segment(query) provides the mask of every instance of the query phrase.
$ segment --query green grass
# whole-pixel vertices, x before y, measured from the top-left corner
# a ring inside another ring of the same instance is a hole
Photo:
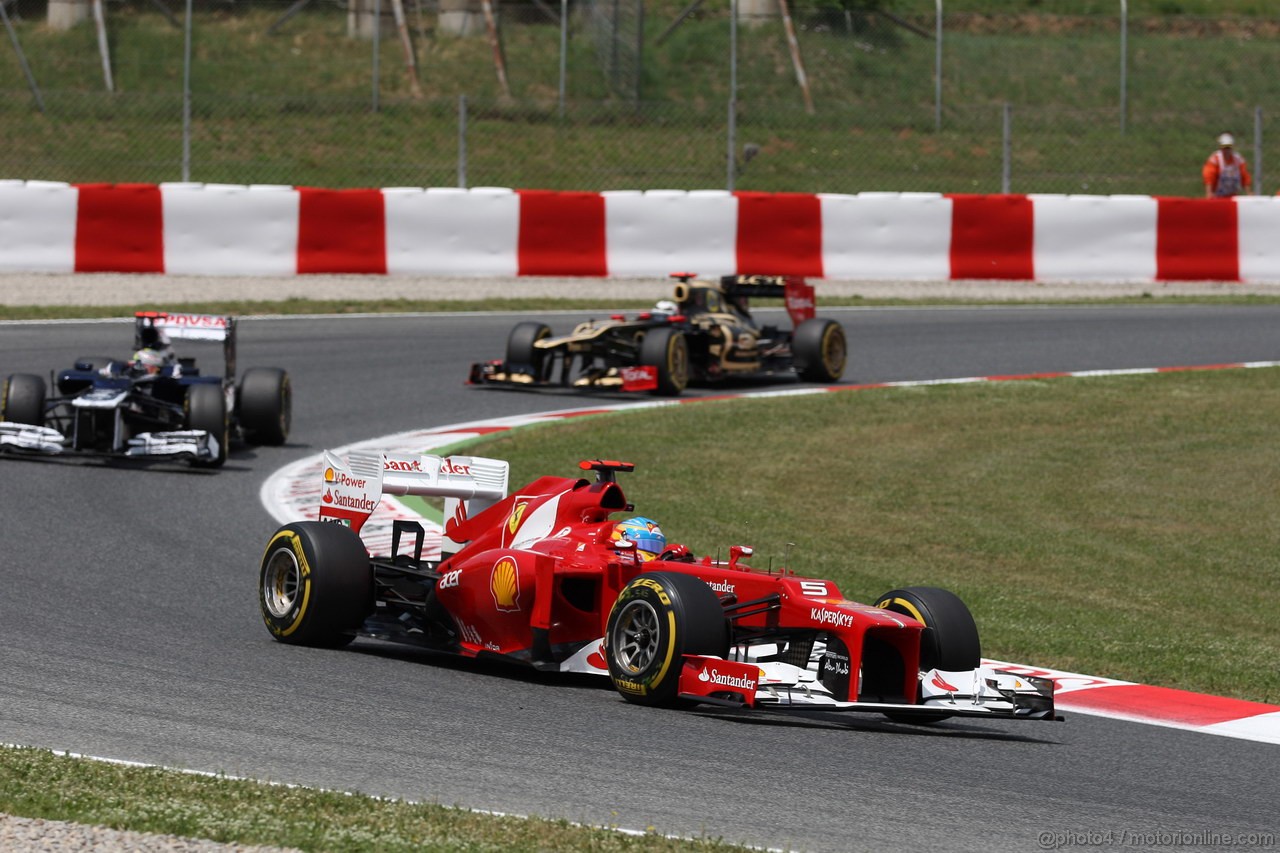
[[[1012,191],[1199,195],[1199,167],[1222,128],[1250,140],[1255,106],[1262,106],[1269,131],[1280,78],[1269,72],[1280,36],[1261,0],[1132,2],[1127,133],[1120,132],[1118,31],[1103,2],[1072,3],[1073,16],[1053,16],[1050,3],[950,2],[944,53],[943,129],[934,130],[933,41],[876,18],[819,17],[817,3],[798,5],[795,15],[817,114],[805,114],[781,26],[740,27],[738,142],[758,145],[761,152],[735,179],[746,190],[854,192],[866,190],[1001,191],[1001,105],[1013,105]],[[562,114],[558,104],[558,28],[550,22],[505,24],[503,38],[512,97],[500,94],[487,40],[438,36],[431,15],[410,20],[424,97],[410,95],[400,43],[387,37],[380,48],[380,110],[372,112],[371,45],[345,36],[346,15],[334,5],[314,4],[271,37],[265,32],[283,8],[239,3],[202,9],[195,23],[191,160],[193,181],[331,186],[457,185],[458,95],[469,96],[467,184],[572,189],[725,187],[729,23],[724,12],[703,9],[659,45],[658,38],[685,3],[667,0],[647,6],[641,101],[610,95],[585,24],[577,20],[567,56],[567,104]],[[113,5],[109,25],[117,93],[105,93],[92,26],[52,33],[32,14],[18,22],[18,32],[48,106],[36,113],[16,61],[0,62],[0,176],[75,181],[161,181],[181,178],[181,35],[147,2]],[[1251,30],[1217,29],[1190,16],[1256,14]],[[904,0],[891,7],[930,30],[933,2]],[[1266,137],[1266,163],[1280,156],[1271,134]],[[1020,28],[1027,18],[1050,21],[1039,31]],[[1004,13],[971,19],[969,11]]]
[[[285,846],[327,853],[416,853],[420,851],[531,851],[564,850],[621,851],[726,851],[743,849],[711,839],[672,840],[653,833],[636,836],[601,828],[587,828],[560,821],[493,816],[431,804],[417,804],[312,789],[272,786],[255,782],[69,758],[30,748],[0,748],[0,813],[242,844]]]
[[[1280,418],[1276,369],[894,389],[767,400],[716,402],[580,420],[508,433],[470,446],[468,452],[512,460],[514,483],[552,472],[570,473],[580,458],[622,458],[638,464],[624,485],[638,512],[659,520],[670,541],[682,541],[701,553],[725,553],[732,543],[755,546],[757,564],[779,564],[790,546],[790,567],[802,574],[835,580],[848,597],[865,601],[899,585],[937,585],[952,589],[969,603],[982,630],[985,654],[995,658],[1280,704],[1280,631],[1273,614],[1280,587],[1279,525],[1273,487],[1280,473],[1274,425]]]

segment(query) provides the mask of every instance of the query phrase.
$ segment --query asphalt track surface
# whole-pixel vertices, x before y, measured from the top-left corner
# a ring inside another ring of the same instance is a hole
[[[873,716],[811,721],[643,709],[596,683],[535,676],[498,666],[474,666],[364,642],[340,652],[295,648],[273,642],[260,622],[255,599],[258,558],[274,525],[257,500],[260,484],[277,467],[322,449],[402,430],[591,404],[583,396],[479,390],[462,384],[471,361],[500,356],[512,315],[435,315],[410,317],[246,319],[240,325],[240,367],[279,366],[290,370],[295,388],[294,435],[288,447],[234,451],[225,468],[212,474],[175,466],[139,467],[80,460],[1,459],[0,741],[200,770],[501,811],[804,850],[1025,850],[1086,846],[1213,849],[1250,833],[1275,833],[1280,790],[1274,746],[1076,714],[1064,723],[947,722],[934,727],[901,726]],[[846,325],[853,353],[847,383],[1270,360],[1280,357],[1280,306],[1124,306],[1120,307],[823,310]],[[81,355],[123,355],[132,334],[127,322],[0,325],[0,373],[50,371]],[[566,328],[576,315],[547,315],[554,328]]]

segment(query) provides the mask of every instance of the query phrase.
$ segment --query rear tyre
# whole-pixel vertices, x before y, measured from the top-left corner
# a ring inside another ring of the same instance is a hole
[[[290,644],[335,648],[348,645],[372,608],[373,577],[367,554],[359,536],[341,524],[311,521],[303,521],[280,527],[268,543],[261,562],[260,573],[259,605],[267,628],[276,640]]]
[[[930,587],[909,587],[889,591],[877,599],[875,606],[906,615],[927,626],[921,637],[920,670],[968,671],[977,668],[981,661],[981,650],[978,630],[969,609],[958,596],[945,589]],[[922,723],[935,722],[951,716],[944,713],[925,715],[899,715],[888,713],[889,718],[899,722]]]
[[[678,702],[678,685],[685,653],[725,657],[728,650],[728,625],[719,599],[706,583],[691,575],[669,572],[654,572],[640,575],[627,584],[619,594],[608,619],[605,640],[605,653],[612,682],[623,698],[632,703],[649,706],[675,706]]]
[[[801,323],[793,332],[792,347],[795,370],[802,380],[813,382],[835,382],[841,378],[847,363],[847,343],[844,331],[841,325],[831,320],[812,318]]]
[[[0,420],[43,427],[46,395],[46,385],[41,377],[28,374],[14,374],[6,378],[0,403]]]
[[[256,444],[276,446],[283,445],[287,440],[291,426],[292,392],[288,372],[278,368],[253,368],[246,371],[240,383],[237,395],[239,423],[245,434],[246,440]]]
[[[509,372],[527,373],[539,381],[546,381],[550,360],[547,356],[547,352],[534,346],[537,342],[551,337],[551,329],[544,324],[536,322],[524,322],[516,325],[509,334],[506,355],[506,364]]]
[[[665,327],[657,327],[647,332],[641,344],[639,360],[641,365],[654,367],[657,372],[657,387],[654,393],[664,396],[679,396],[689,384],[689,355],[688,344],[684,334],[676,329]]]
[[[185,402],[185,419],[187,428],[206,431],[217,445],[213,458],[191,460],[191,464],[196,467],[220,467],[226,462],[229,437],[229,421],[226,405],[226,399],[220,384],[207,383],[191,385],[188,390]]]

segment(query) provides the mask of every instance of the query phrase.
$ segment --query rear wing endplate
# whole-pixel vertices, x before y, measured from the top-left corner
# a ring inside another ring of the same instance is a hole
[[[747,297],[782,298],[792,323],[797,326],[816,315],[815,289],[805,278],[797,276],[755,275],[733,275],[721,277],[721,286],[726,295],[735,298]]]
[[[357,533],[385,495],[401,496],[444,497],[444,518],[460,522],[481,512],[506,497],[510,464],[504,460],[466,456],[404,455],[375,451],[357,451],[350,453],[346,460],[327,450],[324,455],[323,488],[319,513],[320,520],[339,522],[351,527]],[[446,538],[444,551],[455,550],[460,543],[450,543]]]

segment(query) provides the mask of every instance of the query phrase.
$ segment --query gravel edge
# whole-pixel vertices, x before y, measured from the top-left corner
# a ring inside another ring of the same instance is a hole
[[[270,847],[231,844],[167,835],[134,832],[55,820],[36,819],[0,814],[0,850],[16,853],[69,853],[73,851],[94,851],[98,853],[238,853],[298,853],[292,848]]]

